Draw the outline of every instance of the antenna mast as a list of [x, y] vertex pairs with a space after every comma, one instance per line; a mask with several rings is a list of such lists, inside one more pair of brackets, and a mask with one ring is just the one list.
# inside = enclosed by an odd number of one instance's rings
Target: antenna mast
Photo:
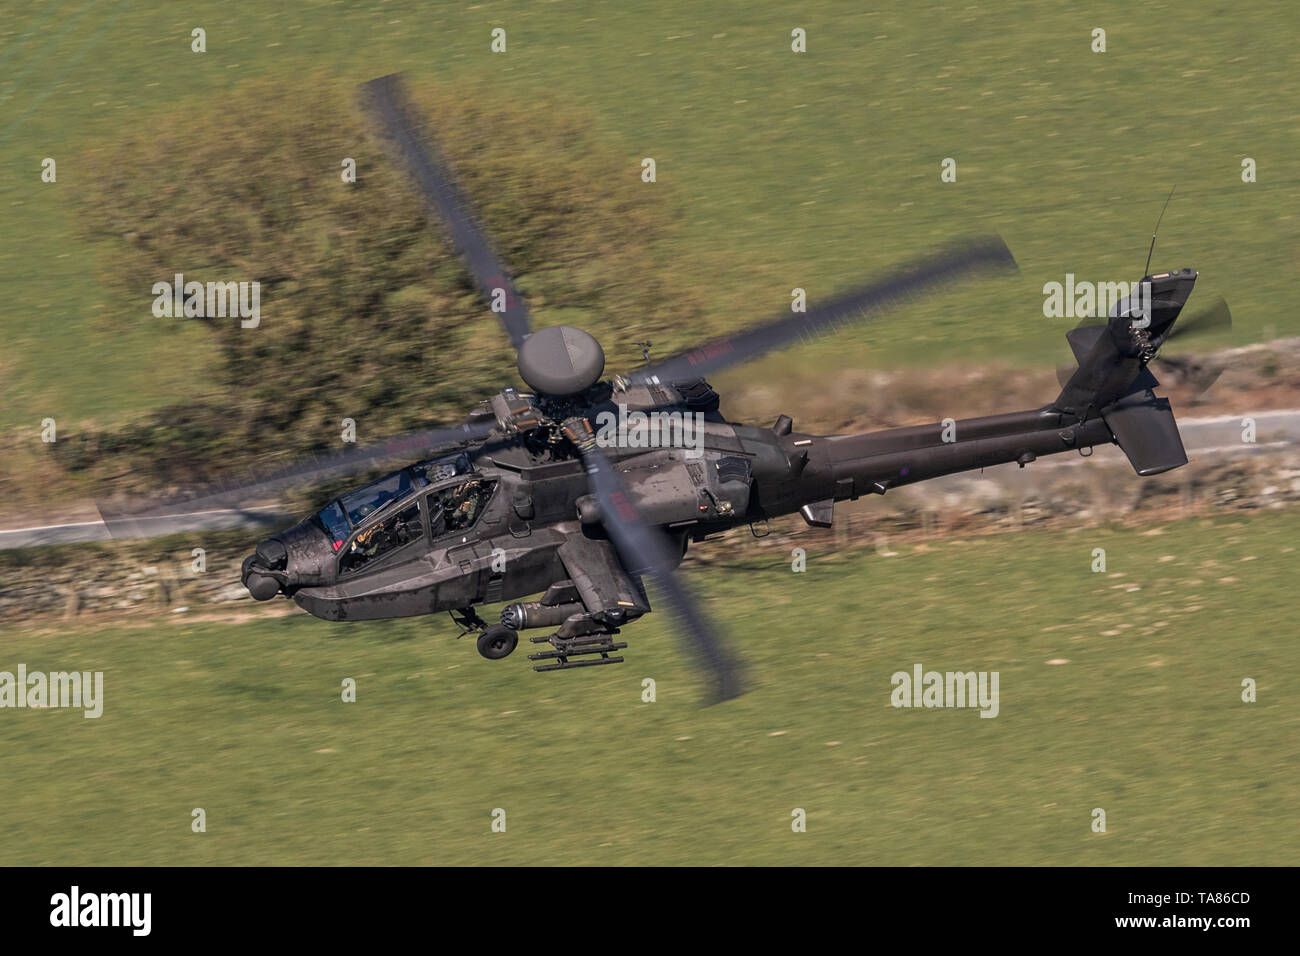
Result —
[[1176, 183], [1169, 194], [1153, 229], [1153, 234], [1144, 271], [1144, 276], [1149, 274], [1149, 266], [1153, 254], [1158, 228], [1169, 203], [1176, 188]]

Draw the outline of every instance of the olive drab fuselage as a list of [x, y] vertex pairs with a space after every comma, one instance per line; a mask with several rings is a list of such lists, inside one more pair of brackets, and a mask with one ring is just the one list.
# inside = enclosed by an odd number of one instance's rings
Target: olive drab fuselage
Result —
[[[822, 436], [799, 433], [785, 414], [769, 428], [728, 422], [719, 411], [719, 397], [703, 380], [685, 384], [598, 382], [579, 396], [557, 399], [506, 389], [470, 417], [470, 421], [495, 421], [494, 440], [479, 441], [415, 465], [330, 503], [315, 516], [268, 540], [245, 563], [244, 581], [260, 600], [284, 593], [316, 617], [338, 621], [412, 616], [544, 595], [541, 601], [504, 615], [514, 621], [557, 618], [560, 608], [575, 614], [571, 628], [611, 628], [650, 610], [636, 568], [626, 568], [604, 534], [601, 511], [572, 438], [575, 421], [614, 464], [626, 488], [626, 496], [645, 521], [664, 530], [684, 554], [688, 545], [727, 530], [798, 512], [810, 526], [831, 526], [835, 503], [952, 473], [1012, 462], [1025, 466], [1039, 457], [1118, 442], [1140, 475], [1156, 474], [1187, 462], [1168, 402], [1152, 393], [1156, 383], [1144, 363], [1171, 328], [1196, 279], [1194, 270], [1144, 278], [1153, 287], [1153, 312], [1141, 323], [1122, 313], [1069, 337], [1080, 365], [1054, 402], [1038, 409], [852, 435]], [[622, 428], [634, 413], [694, 426], [663, 431], [684, 441], [656, 441]]]

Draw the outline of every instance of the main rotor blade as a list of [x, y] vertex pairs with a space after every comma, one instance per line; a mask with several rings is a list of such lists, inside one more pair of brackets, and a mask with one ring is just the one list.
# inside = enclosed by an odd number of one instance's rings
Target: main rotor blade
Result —
[[942, 285], [966, 274], [1016, 268], [1015, 261], [1003, 240], [995, 236], [968, 242], [942, 253], [922, 259], [883, 278], [802, 314], [785, 317], [683, 353], [630, 374], [628, 378], [634, 382], [677, 382], [694, 380], [708, 373], [754, 359], [768, 352], [807, 340], [898, 306], [920, 293]]
[[590, 484], [599, 502], [601, 519], [628, 571], [632, 573], [648, 573], [664, 595], [677, 621], [678, 629], [697, 661], [710, 674], [713, 698], [717, 701], [732, 699], [742, 693], [741, 683], [735, 666], [726, 650], [715, 636], [716, 628], [707, 620], [675, 572], [675, 563], [669, 542], [662, 531], [648, 523], [630, 499], [618, 472], [600, 449], [594, 445], [581, 452]]
[[400, 436], [368, 446], [300, 460], [268, 473], [211, 485], [192, 495], [161, 502], [155, 501], [138, 508], [97, 502], [101, 517], [113, 537], [138, 533], [137, 520], [170, 516], [191, 517], [216, 510], [242, 510], [292, 487], [362, 470], [396, 458], [417, 459], [431, 457], [433, 452], [486, 437], [495, 428], [495, 423], [481, 423], [426, 431]]
[[504, 295], [505, 312], [499, 313], [503, 325], [516, 349], [530, 333], [529, 311], [502, 263], [479, 227], [474, 210], [455, 183], [448, 165], [431, 142], [422, 142], [415, 130], [399, 74], [392, 74], [367, 82], [363, 89], [374, 111], [434, 213], [445, 222], [454, 245], [462, 254], [481, 293], [491, 307], [498, 296]]

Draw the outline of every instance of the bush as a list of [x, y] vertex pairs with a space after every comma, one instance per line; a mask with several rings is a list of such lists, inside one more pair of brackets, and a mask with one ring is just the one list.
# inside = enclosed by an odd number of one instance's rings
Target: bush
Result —
[[[261, 80], [244, 85], [210, 110], [176, 110], [132, 131], [122, 141], [93, 153], [83, 220], [86, 237], [110, 244], [104, 265], [113, 322], [154, 322], [162, 335], [186, 322], [201, 322], [214, 345], [215, 369], [196, 356], [195, 380], [210, 382], [210, 392], [126, 426], [57, 443], [63, 465], [134, 486], [187, 483], [340, 447], [340, 419], [355, 419], [360, 443], [460, 419], [473, 404], [516, 379], [509, 342], [405, 174], [360, 106], [355, 90], [315, 76], [289, 84]], [[663, 187], [641, 184], [637, 159], [594, 139], [588, 119], [559, 103], [526, 114], [479, 88], [416, 86], [409, 91], [420, 119], [427, 122], [533, 309], [535, 325], [578, 323], [632, 360], [631, 340], [653, 338], [657, 349], [688, 345], [702, 310], [694, 295], [672, 287], [659, 245], [675, 224]], [[144, 292], [180, 271], [188, 280], [261, 282], [261, 326], [243, 330], [237, 318], [153, 318]], [[344, 156], [357, 160], [358, 182], [345, 185], [339, 176]]]

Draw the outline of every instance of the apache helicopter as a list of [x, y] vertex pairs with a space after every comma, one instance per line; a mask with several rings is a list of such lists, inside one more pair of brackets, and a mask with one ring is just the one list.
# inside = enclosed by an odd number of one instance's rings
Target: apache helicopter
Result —
[[[242, 564], [242, 582], [259, 602], [283, 595], [322, 620], [357, 621], [450, 612], [487, 659], [511, 655], [523, 630], [543, 631], [531, 641], [549, 646], [529, 655], [539, 672], [622, 662], [620, 630], [651, 610], [642, 578], [649, 574], [676, 617], [678, 629], [710, 675], [715, 698], [726, 699], [742, 691], [736, 664], [674, 573], [689, 544], [746, 524], [759, 536], [769, 519], [798, 512], [811, 527], [831, 527], [835, 504], [947, 474], [1071, 451], [1086, 454], [1098, 444], [1118, 443], [1139, 475], [1156, 475], [1188, 462], [1173, 415], [1147, 366], [1167, 339], [1197, 279], [1193, 269], [1147, 275], [1108, 320], [1067, 333], [1077, 364], [1056, 400], [1041, 408], [957, 421], [945, 437], [942, 422], [854, 435], [819, 436], [798, 431], [787, 414], [768, 427], [728, 422], [705, 375], [843, 326], [969, 274], [1016, 268], [1001, 239], [983, 239], [927, 258], [824, 305], [604, 381], [604, 350], [590, 334], [565, 325], [531, 331], [529, 313], [440, 155], [417, 136], [396, 75], [365, 83], [362, 95], [436, 216], [442, 219], [487, 302], [493, 303], [518, 353], [518, 373], [528, 390], [506, 387], [455, 428], [429, 431], [316, 461], [188, 502], [210, 506], [250, 500], [303, 480], [351, 471], [397, 456], [421, 460], [333, 500], [305, 520], [264, 540]], [[601, 441], [595, 422], [636, 412], [698, 426], [694, 447], [672, 442], [649, 448]], [[511, 601], [491, 625], [479, 616], [476, 606]]]

